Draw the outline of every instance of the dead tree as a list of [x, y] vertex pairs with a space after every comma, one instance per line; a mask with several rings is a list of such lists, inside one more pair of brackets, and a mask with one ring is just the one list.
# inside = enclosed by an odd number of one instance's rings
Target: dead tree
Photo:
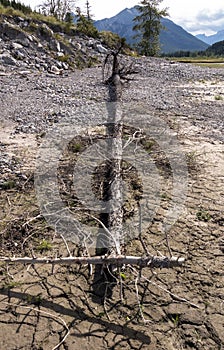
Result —
[[[123, 225], [124, 218], [123, 207], [122, 180], [122, 152], [123, 148], [122, 143], [123, 130], [122, 111], [120, 105], [122, 90], [122, 80], [128, 74], [137, 72], [132, 71], [130, 67], [120, 67], [118, 57], [121, 47], [116, 51], [112, 52], [105, 60], [106, 65], [112, 56], [112, 71], [111, 75], [106, 82], [108, 85], [108, 101], [107, 105], [108, 119], [106, 127], [107, 128], [108, 152], [110, 159], [107, 169], [103, 193], [103, 200], [107, 205], [107, 209], [100, 219], [95, 218], [101, 228], [99, 236], [98, 234], [97, 243], [96, 256], [90, 257], [73, 257], [68, 249], [69, 257], [59, 258], [48, 258], [26, 257], [22, 258], [18, 257], [0, 257], [0, 262], [11, 263], [34, 264], [40, 264], [44, 263], [53, 264], [86, 264], [106, 266], [116, 266], [120, 267], [124, 265], [136, 265], [140, 267], [161, 268], [169, 268], [182, 265], [185, 259], [171, 256], [169, 258], [164, 256], [154, 256], [147, 253], [147, 257], [139, 257], [122, 255], [122, 246], [124, 238]], [[67, 249], [68, 247], [64, 238], [63, 239]]]
[[97, 249], [97, 252], [112, 254], [121, 254], [122, 227], [123, 223], [123, 209], [122, 186], [121, 164], [122, 160], [122, 137], [123, 133], [122, 112], [119, 103], [122, 91], [121, 80], [119, 73], [119, 67], [118, 56], [120, 49], [116, 52], [113, 52], [106, 57], [105, 64], [111, 55], [113, 59], [112, 73], [107, 82], [108, 86], [108, 100], [107, 105], [108, 119], [106, 127], [107, 127], [107, 152], [110, 159], [106, 164], [107, 170], [105, 175], [104, 184], [103, 199], [107, 206], [106, 213], [101, 215], [101, 219], [108, 231], [99, 234], [97, 246], [104, 249]]

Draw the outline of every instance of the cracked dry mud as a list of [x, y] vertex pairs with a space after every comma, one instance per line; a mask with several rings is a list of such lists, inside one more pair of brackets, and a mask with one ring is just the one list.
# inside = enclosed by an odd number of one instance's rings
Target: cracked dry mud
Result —
[[[135, 59], [135, 63], [140, 72], [123, 92], [124, 105], [165, 121], [174, 135], [178, 138], [181, 149], [186, 155], [188, 167], [188, 188], [184, 211], [169, 231], [170, 247], [174, 255], [187, 258], [183, 267], [170, 270], [151, 271], [144, 269], [143, 274], [147, 279], [142, 278], [138, 285], [139, 301], [136, 296], [134, 271], [127, 267], [123, 274], [123, 301], [120, 300], [120, 287], [115, 284], [112, 296], [103, 301], [97, 290], [97, 275], [89, 276], [89, 267], [65, 266], [44, 266], [0, 265], [1, 282], [0, 297], [0, 349], [5, 350], [95, 349], [137, 349], [180, 350], [184, 349], [211, 350], [222, 350], [224, 345], [224, 147], [224, 120], [223, 116], [224, 100], [224, 73], [222, 69], [201, 68], [187, 64], [175, 64], [159, 59]], [[33, 184], [36, 152], [48, 128], [64, 121], [72, 111], [105, 102], [107, 98], [107, 89], [101, 82], [101, 68], [92, 68], [58, 77], [41, 74], [11, 71], [1, 76], [0, 165], [1, 174], [0, 183], [1, 256], [25, 255], [60, 256], [68, 254], [63, 244], [53, 231], [39, 215]], [[170, 181], [166, 181], [161, 196], [160, 206], [143, 238], [151, 253], [161, 252], [168, 254], [164, 237], [160, 229], [171, 196]], [[138, 240], [134, 238], [126, 247], [126, 254], [143, 255], [144, 251]], [[81, 125], [89, 125], [94, 115], [90, 114], [78, 117]], [[68, 241], [71, 252], [76, 255], [81, 249]], [[53, 246], [41, 250], [43, 238]], [[144, 323], [141, 313], [148, 322]]]

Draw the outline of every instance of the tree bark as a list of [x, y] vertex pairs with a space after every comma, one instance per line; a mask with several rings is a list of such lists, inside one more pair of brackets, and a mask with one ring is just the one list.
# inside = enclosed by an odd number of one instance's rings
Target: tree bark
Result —
[[120, 76], [119, 75], [118, 51], [112, 53], [113, 61], [112, 74], [108, 81], [108, 101], [107, 105], [108, 119], [107, 123], [108, 149], [107, 149], [109, 161], [107, 171], [105, 182], [106, 182], [103, 199], [107, 204], [107, 213], [101, 215], [101, 220], [108, 229], [109, 233], [105, 231], [104, 235], [99, 235], [99, 240], [102, 246], [102, 240], [105, 248], [98, 253], [103, 253], [107, 252], [109, 254], [121, 254], [121, 245], [123, 234], [123, 202], [122, 179], [122, 154], [123, 150], [122, 139], [123, 132], [122, 113], [119, 102], [121, 98], [122, 89]]

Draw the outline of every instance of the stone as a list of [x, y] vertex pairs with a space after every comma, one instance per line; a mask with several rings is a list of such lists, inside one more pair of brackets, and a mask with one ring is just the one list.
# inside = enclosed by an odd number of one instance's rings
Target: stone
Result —
[[30, 42], [28, 38], [26, 37], [18, 37], [16, 40], [16, 42], [20, 44], [24, 47], [29, 47], [30, 46]]
[[61, 75], [62, 73], [62, 69], [60, 69], [56, 66], [54, 65], [53, 64], [49, 70], [49, 74], [50, 73], [57, 75]]
[[59, 42], [57, 41], [56, 43], [57, 47], [57, 51], [60, 52], [61, 51], [61, 47]]
[[62, 62], [62, 65], [63, 69], [68, 70], [69, 69], [69, 65], [65, 62]]
[[12, 44], [12, 48], [18, 50], [23, 48], [24, 47], [20, 44], [16, 42], [13, 42]]
[[11, 24], [6, 21], [0, 24], [0, 29], [1, 35], [3, 35], [7, 37], [7, 38], [11, 40], [15, 40], [17, 41], [19, 40], [23, 42], [23, 41], [27, 40], [27, 34], [23, 31], [21, 30], [19, 26]]
[[14, 66], [18, 65], [17, 61], [9, 54], [5, 53], [7, 54], [1, 54], [0, 57], [0, 63], [7, 65], [11, 65]]
[[99, 53], [106, 54], [108, 53], [108, 50], [100, 44], [98, 44], [96, 45], [96, 49], [97, 49]]
[[19, 60], [21, 60], [25, 59], [25, 55], [19, 50], [16, 50], [14, 53], [14, 57]]

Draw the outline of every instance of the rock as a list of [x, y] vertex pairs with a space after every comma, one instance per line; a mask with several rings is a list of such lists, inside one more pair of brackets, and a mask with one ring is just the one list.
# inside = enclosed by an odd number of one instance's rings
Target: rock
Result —
[[64, 53], [62, 52], [57, 52], [57, 56], [59, 57], [63, 57], [64, 55]]
[[68, 70], [69, 69], [69, 65], [65, 62], [62, 62], [63, 69]]
[[86, 45], [89, 47], [95, 48], [94, 47], [96, 43], [94, 39], [90, 39], [87, 43]]
[[20, 44], [24, 47], [29, 47], [30, 45], [30, 41], [28, 37], [20, 37], [16, 39], [16, 42]]
[[73, 43], [73, 45], [77, 50], [81, 50], [82, 48], [81, 44], [78, 42], [77, 43]]
[[23, 31], [21, 30], [19, 26], [11, 24], [6, 21], [2, 23], [0, 23], [0, 28], [1, 36], [4, 36], [11, 40], [22, 40], [22, 41], [27, 39], [27, 34]]
[[63, 70], [58, 68], [58, 67], [54, 65], [52, 66], [51, 66], [50, 70], [47, 72], [57, 75], [61, 75]]
[[18, 50], [23, 48], [24, 47], [20, 44], [16, 42], [13, 42], [11, 46], [13, 47], [11, 48]]
[[16, 50], [14, 53], [14, 57], [18, 60], [24, 60], [26, 56], [19, 50]]
[[42, 37], [47, 40], [48, 39], [52, 38], [53, 34], [54, 34], [53, 30], [51, 30], [47, 24], [43, 23], [39, 25], [38, 28], [38, 34]]
[[30, 35], [28, 35], [27, 37], [31, 43], [32, 42], [33, 42], [35, 38], [34, 36]]
[[61, 47], [59, 42], [57, 40], [57, 51], [60, 52], [61, 51]]
[[8, 53], [4, 53], [6, 54], [1, 54], [0, 57], [0, 63], [7, 65], [11, 65], [14, 66], [18, 65], [17, 61]]
[[108, 53], [108, 50], [100, 44], [98, 44], [96, 45], [96, 49], [97, 49], [99, 53], [106, 54]]

